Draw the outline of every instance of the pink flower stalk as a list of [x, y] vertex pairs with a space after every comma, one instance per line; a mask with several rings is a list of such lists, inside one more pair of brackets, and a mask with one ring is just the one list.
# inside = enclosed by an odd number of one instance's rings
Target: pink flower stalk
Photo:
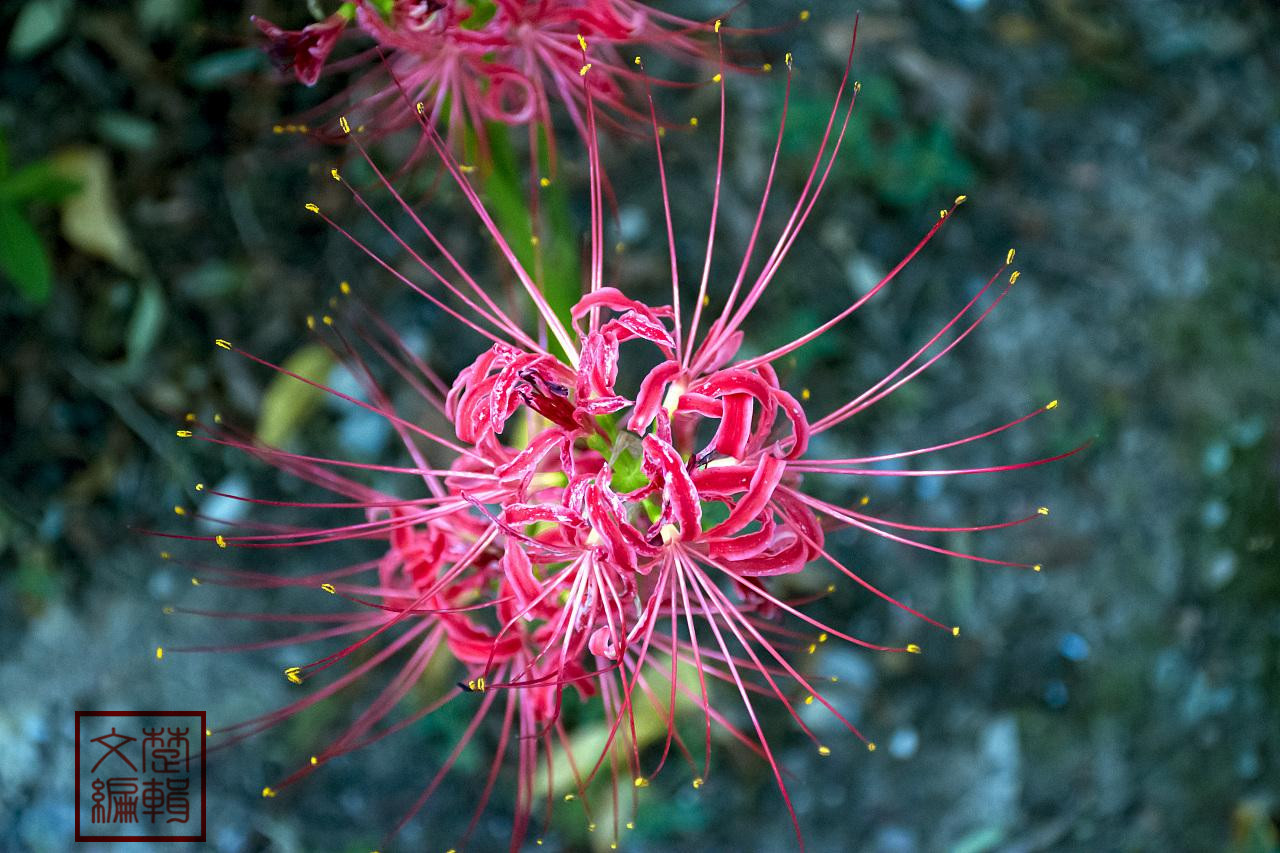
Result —
[[[681, 19], [634, 0], [502, 0], [480, 3], [469, 0], [355, 0], [326, 20], [297, 31], [285, 31], [259, 18], [255, 21], [270, 41], [268, 51], [279, 67], [292, 70], [303, 84], [314, 85], [339, 33], [349, 24], [372, 40], [385, 63], [377, 63], [347, 92], [319, 109], [322, 113], [348, 109], [351, 124], [381, 135], [411, 126], [415, 119], [403, 110], [404, 98], [424, 104], [427, 122], [443, 127], [455, 153], [462, 151], [467, 130], [484, 145], [486, 122], [529, 127], [536, 143], [535, 127], [551, 128], [551, 102], [561, 102], [581, 136], [587, 136], [585, 105], [589, 96], [607, 121], [621, 126], [646, 118], [630, 105], [641, 77], [624, 58], [620, 48], [650, 48], [687, 63], [707, 54], [706, 45], [693, 36], [710, 29], [709, 25]], [[591, 76], [584, 73], [586, 44], [591, 44]]]
[[[391, 466], [289, 453], [222, 426], [196, 423], [178, 434], [238, 448], [331, 494], [323, 502], [299, 503], [223, 495], [252, 505], [346, 512], [349, 521], [330, 527], [238, 522], [216, 536], [175, 535], [228, 548], [276, 550], [367, 539], [379, 550], [368, 561], [293, 577], [198, 564], [201, 581], [235, 586], [319, 588], [356, 606], [350, 612], [217, 614], [312, 625], [300, 634], [254, 647], [342, 639], [338, 650], [285, 671], [290, 681], [315, 689], [282, 709], [217, 732], [227, 745], [249, 737], [385, 668], [392, 674], [368, 708], [265, 794], [271, 796], [337, 756], [362, 748], [456, 701], [475, 707], [468, 728], [405, 814], [406, 822], [431, 798], [491, 711], [500, 713], [499, 736], [471, 827], [476, 825], [504, 764], [514, 754], [517, 791], [511, 849], [516, 851], [534, 823], [550, 824], [558, 767], [593, 830], [600, 804], [589, 797], [592, 780], [603, 776], [614, 843], [625, 819], [620, 786], [633, 798], [678, 755], [697, 789], [711, 778], [711, 733], [718, 728], [769, 763], [803, 845], [782, 767], [761, 720], [761, 707], [777, 702], [823, 756], [831, 753], [798, 711], [817, 702], [870, 750], [874, 746], [795, 659], [831, 637], [879, 653], [919, 653], [920, 647], [863, 640], [815, 617], [777, 590], [778, 578], [830, 567], [865, 590], [950, 635], [959, 630], [893, 598], [838, 560], [825, 546], [825, 531], [852, 528], [915, 548], [989, 564], [1039, 570], [1039, 565], [964, 553], [930, 544], [920, 534], [995, 530], [1037, 520], [1047, 509], [993, 524], [941, 527], [901, 522], [820, 499], [805, 488], [810, 477], [959, 476], [1026, 469], [1072, 454], [976, 468], [892, 468], [883, 463], [927, 455], [994, 436], [1057, 406], [1053, 402], [1004, 424], [935, 445], [876, 456], [814, 458], [809, 440], [867, 410], [932, 365], [977, 328], [1016, 282], [1012, 250], [981, 290], [916, 351], [865, 392], [818, 417], [782, 385], [772, 364], [832, 329], [885, 289], [949, 221], [960, 196], [876, 286], [815, 329], [767, 353], [742, 357], [743, 330], [816, 204], [841, 146], [859, 88], [846, 70], [804, 186], [776, 239], [762, 234], [786, 121], [786, 106], [756, 217], [733, 282], [710, 291], [724, 144], [724, 92], [706, 252], [693, 300], [682, 299], [661, 136], [650, 112], [670, 248], [671, 302], [648, 306], [606, 282], [602, 177], [595, 137], [593, 69], [580, 79], [590, 145], [590, 256], [584, 294], [562, 321], [498, 229], [429, 117], [418, 111], [422, 131], [521, 285], [535, 321], [529, 329], [494, 300], [384, 177], [357, 138], [353, 143], [432, 249], [432, 260], [376, 215], [357, 188], [343, 184], [421, 269], [421, 282], [380, 257], [315, 205], [307, 205], [395, 277], [489, 342], [472, 364], [447, 385], [378, 317], [348, 293], [315, 329], [364, 386], [362, 399], [304, 377], [221, 340], [218, 346], [382, 416], [397, 431], [412, 464]], [[393, 718], [433, 658], [453, 659], [461, 688]], [[576, 751], [563, 709], [570, 701], [598, 709], [608, 730], [605, 745], [588, 756]], [[432, 419], [404, 415], [375, 374], [379, 360], [436, 412]], [[619, 387], [623, 359], [657, 361], [634, 390]], [[403, 493], [371, 488], [358, 479], [367, 473], [404, 477]], [[724, 692], [737, 695], [748, 724], [740, 725], [716, 705]], [[637, 719], [659, 720], [661, 748], [647, 749]], [[325, 683], [322, 673], [340, 662], [350, 668]], [[452, 437], [430, 428], [432, 420], [451, 424]]]

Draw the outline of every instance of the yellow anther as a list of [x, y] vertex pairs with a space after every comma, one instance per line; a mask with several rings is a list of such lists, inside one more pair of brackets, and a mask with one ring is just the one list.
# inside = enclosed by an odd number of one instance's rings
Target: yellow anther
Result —
[[340, 292], [344, 295], [350, 295], [352, 289], [350, 284], [346, 281], [340, 281], [339, 288]]
[[336, 181], [341, 181], [341, 177], [340, 174], [336, 168], [332, 168], [330, 172], [332, 178]]
[[316, 325], [315, 317], [312, 315], [308, 315], [306, 318], [306, 324], [309, 330], [314, 330]]
[[1034, 572], [1041, 572], [1043, 568], [1041, 564], [1036, 564], [1032, 566]]
[[284, 128], [281, 124], [277, 124], [272, 127], [273, 133], [277, 134], [281, 134], [284, 132]]
[[318, 756], [311, 755], [309, 760], [311, 765], [314, 766], [318, 764]]
[[811, 392], [809, 388], [803, 388], [801, 394], [802, 401], [808, 401], [811, 396]]
[[874, 752], [877, 748], [876, 742], [869, 742], [866, 744], [868, 752]]
[[162, 609], [162, 613], [165, 615], [173, 615], [175, 612], [175, 608], [172, 606], [164, 606]]
[[855, 94], [859, 93], [862, 87], [861, 81], [854, 81], [853, 90]]
[[584, 53], [587, 49], [587, 43], [583, 35], [579, 33], [577, 37], [581, 49]]
[[231, 350], [232, 346], [230, 342], [224, 339], [215, 339], [215, 345], [226, 350]]
[[261, 795], [264, 798], [272, 798], [276, 797], [277, 793], [274, 789], [266, 785], [262, 790]]
[[1010, 276], [1009, 281], [1011, 285], [1015, 283], [1020, 276], [1020, 271], [1013, 271]]
[[810, 644], [808, 647], [808, 654], [813, 654], [816, 652], [817, 646], [816, 644]]
[[332, 317], [328, 315], [323, 315], [321, 319], [324, 324], [328, 326], [332, 326], [334, 321]]
[[823, 631], [818, 637], [818, 643], [824, 643], [828, 641], [829, 637], [827, 633]]
[[592, 63], [585, 63], [580, 69], [580, 76], [584, 77], [588, 73], [592, 66]]
[[870, 500], [869, 495], [865, 495], [860, 498], [859, 503], [861, 506], [865, 506], [869, 504]]
[[666, 127], [659, 127], [658, 134], [659, 138], [665, 138], [666, 134]]
[[597, 829], [597, 824], [593, 822], [589, 822], [587, 826], [588, 832], [593, 832]]
[[200, 586], [202, 582], [198, 577], [193, 576], [190, 580], [192, 586]]
[[814, 700], [814, 696], [810, 695], [803, 700], [805, 705], [811, 705]]
[[721, 19], [717, 19], [714, 24], [714, 32], [719, 33], [721, 29], [722, 23]]
[[793, 64], [793, 56], [791, 52], [787, 52], [785, 55], [784, 60], [788, 68], [791, 68]]
[[159, 552], [159, 557], [163, 560], [169, 560], [171, 556], [169, 552], [164, 551]]
[[953, 636], [958, 637], [960, 634], [960, 626], [953, 626], [952, 631]]
[[197, 418], [196, 414], [193, 412], [189, 412], [184, 415], [184, 420], [188, 423], [194, 423]]
[[799, 20], [802, 22], [808, 21], [811, 15], [810, 10], [806, 9], [799, 12]]
[[819, 755], [825, 757], [830, 756], [831, 752], [830, 748], [824, 745], [823, 746], [819, 746], [818, 751]]
[[689, 118], [689, 122], [690, 126], [697, 128], [699, 122], [698, 117], [694, 116]]
[[913, 643], [908, 645], [904, 648], [908, 653], [915, 654], [921, 654], [921, 649], [919, 645]]
[[1037, 514], [1044, 516], [1048, 516], [1050, 512], [1048, 506], [1042, 506], [1037, 509]]
[[416, 103], [416, 110], [420, 115], [425, 113], [425, 106], [423, 102], [420, 101]]
[[610, 845], [610, 849], [613, 850], [617, 850], [618, 846], [617, 842], [611, 842]]
[[570, 802], [576, 799], [576, 795], [572, 793], [567, 793], [563, 798], [565, 802]]
[[284, 673], [286, 677], [291, 683], [298, 684], [302, 684], [301, 668], [296, 666], [285, 669]]
[[635, 826], [634, 821], [627, 821], [625, 827], [629, 830], [634, 830]]
[[1010, 248], [1007, 253], [1006, 258], [1006, 265], [1010, 264], [1013, 262], [1016, 252], [1015, 248]]
[[345, 116], [340, 116], [338, 122], [340, 127], [345, 134], [349, 134], [351, 130], [348, 120]]
[[193, 436], [193, 431], [182, 429], [176, 431], [176, 435], [180, 438], [189, 438]]
[[761, 68], [765, 73], [771, 72], [773, 67], [771, 63], [766, 62], [762, 64]]
[[468, 681], [468, 689], [473, 692], [485, 692], [486, 688], [486, 680], [483, 676], [479, 678]]
[[827, 587], [827, 593], [834, 593], [836, 590], [836, 584], [829, 584]]
[[313, 203], [308, 203], [305, 205], [305, 209], [315, 214], [319, 214], [320, 211], [318, 206]]
[[1049, 402], [1045, 407], [1046, 410], [1051, 410], [1055, 409], [1059, 405], [1059, 401], [1055, 399]]
[[330, 583], [322, 584], [320, 588], [327, 593], [331, 594], [336, 594], [336, 589], [334, 585]]
[[637, 56], [635, 56], [633, 61], [636, 66], [641, 66], [642, 62], [641, 58], [638, 54]]
[[641, 788], [648, 787], [650, 783], [648, 779], [644, 777], [636, 777], [634, 780], [634, 786], [637, 788]]
[[941, 209], [939, 212], [939, 218], [944, 219], [947, 217], [948, 213], [947, 209]]
[[722, 74], [718, 73], [712, 77], [712, 82], [718, 83], [722, 82]]
[[155, 651], [155, 655], [157, 662], [163, 659], [164, 652], [163, 647], [158, 646]]
[[697, 777], [692, 780], [692, 787], [695, 789], [700, 789], [704, 785], [705, 781], [702, 777]]
[[222, 422], [222, 417], [219, 413], [215, 413], [213, 417], [214, 423], [220, 425]]
[[550, 179], [546, 177], [542, 177], [539, 182], [540, 186], [544, 188], [549, 187], [551, 183]]
[[307, 124], [301, 124], [296, 127], [297, 132], [304, 133], [308, 132], [309, 128]]
[[227, 542], [223, 535], [220, 534], [215, 536], [215, 543], [221, 548], [225, 549], [227, 546]]
[[702, 304], [704, 308], [710, 305], [710, 299], [709, 295], [704, 295], [702, 299]]
[[967, 195], [958, 195], [955, 199], [954, 204], [958, 206], [964, 203], [967, 199]]
[[205, 731], [205, 736], [207, 737], [212, 736], [213, 733], [211, 729], [206, 728]]
[[205, 484], [201, 483], [195, 483], [195, 491], [203, 491], [205, 488]]
[[830, 676], [828, 680], [832, 683], [838, 683], [839, 680], [837, 676]]
[[536, 840], [536, 845], [539, 846], [543, 846], [544, 842], [543, 839], [539, 838], [537, 839]]
[[467, 174], [471, 174], [476, 170], [476, 166], [472, 164], [459, 164], [459, 169], [462, 173]]
[[532, 246], [536, 246], [540, 245], [540, 238], [536, 235], [532, 235], [530, 238], [530, 243]]
[[183, 506], [179, 505], [175, 505], [173, 509], [174, 513], [179, 516], [185, 516], [187, 512]]

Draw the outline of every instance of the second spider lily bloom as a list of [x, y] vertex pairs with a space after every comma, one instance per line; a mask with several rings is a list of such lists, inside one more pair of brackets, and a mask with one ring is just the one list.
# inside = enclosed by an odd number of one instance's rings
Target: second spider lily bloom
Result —
[[[776, 236], [766, 243], [762, 227], [783, 136], [781, 127], [755, 221], [733, 281], [711, 285], [725, 137], [721, 118], [707, 243], [696, 293], [682, 293], [667, 172], [651, 100], [650, 119], [668, 239], [672, 299], [652, 306], [605, 282], [604, 207], [593, 93], [583, 75], [590, 182], [590, 251], [582, 296], [562, 319], [519, 260], [428, 114], [417, 115], [424, 134], [527, 299], [518, 309], [501, 306], [378, 170], [358, 136], [353, 143], [395, 205], [408, 212], [418, 234], [397, 234], [383, 216], [373, 219], [411, 257], [421, 276], [382, 257], [315, 204], [307, 207], [363, 249], [384, 270], [458, 321], [456, 347], [473, 331], [478, 354], [451, 384], [443, 381], [382, 321], [346, 295], [315, 329], [363, 387], [362, 397], [298, 375], [222, 340], [218, 346], [380, 416], [396, 431], [409, 463], [393, 466], [285, 453], [219, 427], [194, 425], [180, 434], [242, 449], [330, 494], [327, 499], [294, 507], [349, 513], [346, 523], [300, 527], [275, 522], [238, 523], [216, 536], [181, 534], [181, 538], [248, 550], [355, 542], [373, 549], [369, 561], [294, 578], [206, 568], [208, 577], [237, 584], [316, 586], [353, 604], [354, 612], [314, 614], [321, 627], [296, 639], [313, 642], [355, 636], [344, 648], [286, 670], [286, 678], [315, 692], [234, 732], [249, 735], [346, 687], [398, 655], [404, 657], [368, 710], [323, 749], [322, 757], [348, 752], [458, 700], [476, 703], [463, 737], [410, 805], [406, 821], [434, 794], [487, 715], [501, 707], [502, 720], [473, 828], [505, 761], [516, 758], [512, 849], [518, 848], [544, 795], [548, 825], [556, 791], [565, 791], [591, 829], [605, 812], [616, 844], [628, 805], [676, 757], [697, 789], [710, 782], [712, 730], [721, 731], [768, 762], [803, 845], [783, 766], [760, 712], [765, 704], [783, 708], [820, 756], [832, 753], [799, 710], [814, 703], [831, 714], [850, 742], [875, 747], [797, 658], [831, 638], [882, 653], [919, 653], [916, 642], [856, 637], [813, 615], [778, 582], [784, 575], [813, 591], [839, 576], [950, 637], [960, 630], [891, 597], [831, 554], [830, 535], [851, 528], [929, 553], [1036, 570], [1040, 564], [959, 552], [927, 542], [929, 534], [984, 531], [1020, 525], [1048, 515], [1043, 507], [1001, 522], [954, 527], [907, 523], [817, 497], [813, 479], [975, 475], [1037, 466], [1075, 452], [995, 466], [918, 469], [880, 464], [942, 452], [992, 437], [1057, 406], [1055, 402], [1003, 424], [929, 446], [873, 456], [815, 459], [809, 439], [868, 409], [925, 370], [971, 334], [1006, 296], [1017, 277], [1011, 250], [984, 287], [921, 347], [866, 391], [818, 418], [781, 381], [772, 364], [831, 330], [886, 289], [950, 219], [964, 197], [957, 198], [878, 284], [811, 331], [760, 355], [738, 355], [744, 333], [826, 184], [859, 91], [847, 65], [805, 184]], [[395, 722], [386, 722], [437, 655], [451, 664], [458, 686]], [[384, 381], [403, 382], [420, 400], [421, 412], [404, 412]], [[629, 359], [648, 367], [634, 392], [619, 386], [620, 367]], [[358, 482], [373, 475], [404, 480], [397, 490]], [[743, 708], [745, 724], [721, 708], [726, 694]], [[345, 183], [359, 209], [374, 211], [360, 189]], [[326, 683], [319, 676], [340, 661], [350, 669]], [[759, 250], [766, 256], [754, 279], [745, 276]], [[419, 253], [408, 241], [420, 237], [435, 251]], [[312, 771], [307, 761], [285, 783]], [[579, 704], [572, 727], [565, 704]]]
[[370, 134], [385, 134], [413, 126], [416, 120], [404, 103], [420, 103], [428, 121], [440, 128], [456, 155], [462, 153], [469, 139], [485, 146], [487, 123], [529, 128], [533, 144], [552, 144], [553, 105], [560, 104], [581, 136], [587, 135], [586, 98], [591, 97], [605, 122], [640, 129], [645, 121], [640, 77], [622, 50], [648, 49], [662, 52], [687, 66], [700, 62], [709, 52], [706, 39], [700, 37], [711, 25], [679, 18], [634, 0], [503, 0], [477, 3], [472, 0], [355, 0], [326, 20], [291, 33], [260, 19], [256, 20], [269, 39], [269, 52], [278, 65], [292, 69], [304, 84], [313, 85], [336, 39], [345, 32], [372, 40], [375, 49], [342, 64], [344, 68], [360, 67], [351, 88], [317, 110], [312, 119], [344, 111], [353, 125]]

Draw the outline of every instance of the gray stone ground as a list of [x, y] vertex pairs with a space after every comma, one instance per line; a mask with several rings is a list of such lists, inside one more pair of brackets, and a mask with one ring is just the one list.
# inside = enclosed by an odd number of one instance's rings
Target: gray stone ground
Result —
[[[824, 648], [814, 667], [842, 679], [832, 695], [881, 746], [873, 756], [851, 745], [823, 760], [778, 716], [772, 721], [811, 851], [1275, 850], [1280, 798], [1280, 116], [1280, 20], [1272, 3], [1204, 4], [1165, 0], [924, 3], [881, 0], [864, 5], [856, 73], [866, 83], [845, 162], [752, 329], [760, 349], [828, 315], [878, 278], [957, 192], [971, 198], [941, 239], [834, 339], [804, 354], [783, 380], [810, 387], [819, 412], [875, 381], [948, 319], [1014, 245], [1024, 277], [984, 328], [917, 382], [822, 443], [821, 452], [892, 450], [941, 441], [1061, 398], [1060, 410], [945, 461], [975, 466], [1057, 453], [1092, 438], [1088, 451], [1050, 467], [1008, 475], [865, 486], [885, 515], [941, 524], [1002, 517], [1047, 503], [1050, 520], [1006, 535], [944, 540], [1006, 558], [1043, 560], [1043, 574], [971, 565], [851, 536], [835, 537], [841, 553], [891, 593], [964, 628], [960, 639], [935, 635], [846, 590], [821, 606], [823, 614], [863, 635], [918, 639], [926, 653], [908, 660]], [[50, 214], [38, 222], [58, 255], [55, 297], [41, 310], [0, 295], [0, 386], [9, 451], [0, 467], [0, 850], [68, 850], [74, 710], [197, 705], [224, 722], [258, 713], [291, 695], [279, 672], [287, 653], [152, 657], [156, 644], [257, 636], [250, 627], [161, 616], [164, 603], [253, 608], [235, 592], [192, 588], [129, 524], [153, 524], [196, 478], [261, 476], [233, 457], [197, 457], [171, 445], [173, 416], [196, 404], [252, 416], [264, 377], [210, 358], [202, 342], [225, 332], [278, 355], [296, 347], [298, 325], [353, 262], [296, 210], [320, 153], [263, 141], [261, 130], [296, 104], [262, 77], [194, 78], [196, 58], [239, 47], [244, 12], [223, 8], [168, 32], [136, 10], [81, 3], [61, 39], [33, 58], [3, 65], [0, 122], [16, 162], [84, 140], [111, 151], [124, 218], [148, 263], [129, 276], [69, 249]], [[222, 851], [367, 849], [398, 816], [447, 742], [447, 725], [350, 758], [288, 796], [265, 802], [256, 795], [310, 730], [296, 726], [219, 757], [210, 774], [210, 848]], [[767, 770], [722, 743], [717, 772], [697, 794], [680, 777], [656, 782], [624, 846], [633, 850], [782, 850], [795, 842]], [[741, 246], [772, 136], [778, 79], [735, 80], [723, 247]], [[762, 51], [796, 50], [799, 124], [830, 103], [851, 13], [824, 2], [804, 28], [763, 38]], [[661, 275], [661, 233], [647, 170], [615, 170], [631, 273]], [[673, 139], [671, 167], [686, 170], [678, 210], [694, 256], [703, 237], [712, 135], [702, 131]], [[474, 766], [402, 838], [404, 849], [446, 848], [484, 771]], [[163, 294], [162, 328], [139, 356], [137, 302], [153, 282]], [[136, 118], [156, 132], [147, 148], [104, 127], [102, 113]], [[812, 139], [788, 147], [784, 189], [794, 197]], [[483, 823], [476, 849], [503, 849], [502, 812]], [[680, 104], [714, 126], [710, 91]], [[315, 429], [318, 444], [357, 453], [336, 431]], [[423, 336], [447, 357], [447, 333], [424, 321]], [[589, 849], [572, 829], [565, 849]]]

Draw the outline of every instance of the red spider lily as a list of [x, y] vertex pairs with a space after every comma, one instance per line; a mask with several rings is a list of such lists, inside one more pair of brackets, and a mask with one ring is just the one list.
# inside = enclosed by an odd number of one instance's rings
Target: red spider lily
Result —
[[347, 23], [347, 17], [338, 12], [322, 21], [309, 25], [298, 31], [287, 31], [262, 18], [254, 17], [253, 21], [268, 39], [268, 54], [274, 64], [283, 70], [291, 70], [304, 85], [313, 86], [318, 80], [324, 65], [339, 39]]
[[[356, 605], [353, 612], [297, 614], [278, 618], [318, 627], [274, 644], [349, 639], [338, 651], [285, 671], [289, 680], [302, 685], [341, 661], [351, 668], [287, 707], [219, 732], [235, 743], [331, 696], [397, 657], [398, 668], [366, 711], [266, 795], [305, 776], [328, 760], [381, 739], [453, 702], [474, 702], [472, 722], [403, 819], [407, 822], [435, 792], [497, 702], [502, 706], [499, 738], [471, 827], [475, 826], [509, 754], [515, 752], [517, 788], [512, 850], [527, 836], [535, 810], [549, 823], [559, 767], [593, 830], [592, 780], [604, 776], [615, 843], [624, 820], [620, 784], [635, 797], [676, 753], [688, 764], [695, 788], [710, 776], [711, 732], [719, 728], [769, 763], [803, 845], [781, 766], [761, 721], [761, 706], [778, 702], [823, 756], [831, 753], [799, 715], [798, 705], [818, 703], [870, 750], [875, 747], [793, 660], [815, 633], [883, 653], [917, 653], [918, 645], [884, 645], [841, 632], [778, 591], [776, 578], [828, 565], [870, 593], [950, 634], [957, 629], [897, 601], [836, 559], [825, 547], [825, 531], [852, 527], [905, 545], [978, 562], [1038, 569], [1037, 565], [955, 552], [916, 538], [921, 533], [989, 530], [1024, 524], [1048, 513], [1042, 508], [1010, 521], [964, 527], [917, 526], [838, 506], [805, 491], [806, 475], [929, 476], [989, 473], [1040, 465], [1074, 453], [997, 466], [954, 469], [891, 469], [881, 463], [930, 454], [993, 436], [1057, 406], [1051, 403], [1008, 423], [937, 445], [877, 456], [824, 459], [809, 456], [810, 439], [873, 406], [938, 360], [980, 325], [1016, 282], [1012, 250], [984, 287], [920, 348], [867, 391], [815, 420], [782, 384], [772, 364], [827, 332], [885, 289], [951, 218], [961, 196], [876, 287], [812, 331], [762, 355], [739, 357], [743, 329], [815, 206], [843, 141], [858, 91], [847, 66], [805, 185], [777, 237], [765, 247], [762, 230], [786, 122], [786, 106], [757, 213], [737, 274], [706, 326], [724, 144], [724, 91], [707, 249], [691, 313], [682, 308], [667, 178], [656, 118], [650, 110], [670, 248], [671, 304], [650, 307], [605, 284], [603, 194], [589, 72], [580, 79], [590, 152], [591, 248], [585, 293], [562, 321], [496, 226], [426, 110], [417, 110], [421, 129], [527, 295], [537, 326], [529, 332], [491, 297], [383, 176], [358, 139], [354, 143], [395, 203], [403, 207], [439, 259], [429, 261], [376, 214], [356, 187], [347, 188], [423, 271], [423, 284], [383, 259], [313, 204], [308, 207], [414, 290], [490, 343], [450, 385], [441, 380], [386, 323], [349, 296], [316, 328], [364, 386], [361, 398], [301, 376], [221, 340], [219, 346], [381, 416], [396, 430], [413, 464], [399, 467], [295, 454], [272, 448], [220, 425], [194, 425], [178, 434], [243, 450], [332, 494], [317, 504], [223, 496], [253, 504], [344, 511], [355, 518], [342, 526], [234, 525], [218, 536], [178, 535], [231, 548], [272, 550], [368, 539], [381, 549], [377, 559], [293, 578], [200, 565], [202, 580], [236, 586], [321, 588]], [[391, 723], [390, 716], [439, 655], [454, 660], [461, 687]], [[453, 428], [450, 438], [396, 407], [374, 368], [377, 359]], [[576, 749], [563, 713], [566, 701], [600, 709], [608, 736], [591, 755]], [[644, 347], [658, 358], [632, 395], [618, 387], [619, 364]], [[364, 485], [359, 474], [411, 477], [419, 495], [409, 497]], [[722, 689], [737, 693], [749, 725], [738, 726], [714, 702]], [[662, 747], [655, 760], [644, 750], [646, 720], [658, 720]], [[695, 733], [681, 726], [682, 707], [701, 717]], [[759, 253], [765, 259], [753, 279], [746, 273]]]
[[[326, 20], [297, 31], [285, 31], [259, 18], [256, 23], [269, 39], [268, 51], [279, 68], [292, 70], [302, 83], [313, 86], [338, 36], [348, 25], [372, 40], [385, 59], [354, 84], [353, 90], [320, 109], [321, 113], [358, 104], [350, 113], [351, 124], [383, 135], [412, 125], [416, 119], [403, 110], [404, 96], [424, 104], [427, 121], [445, 128], [454, 152], [461, 152], [467, 130], [483, 145], [486, 122], [531, 128], [551, 126], [551, 103], [561, 102], [581, 136], [587, 136], [586, 103], [589, 96], [605, 120], [621, 125], [647, 119], [630, 105], [641, 77], [621, 55], [621, 47], [650, 48], [685, 62], [703, 57], [707, 48], [695, 35], [710, 29], [709, 25], [682, 19], [633, 0], [388, 0], [355, 0]], [[593, 74], [584, 75], [584, 52], [589, 41]]]

